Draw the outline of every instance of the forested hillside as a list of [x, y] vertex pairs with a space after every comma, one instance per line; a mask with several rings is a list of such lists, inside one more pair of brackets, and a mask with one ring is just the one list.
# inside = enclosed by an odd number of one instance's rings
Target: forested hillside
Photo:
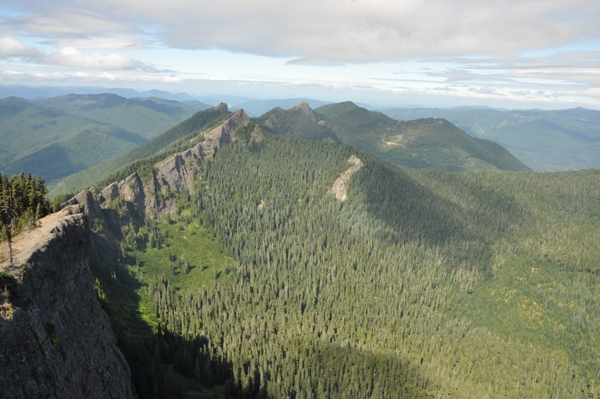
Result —
[[383, 114], [360, 107], [350, 101], [336, 104], [326, 105], [314, 110], [318, 114], [322, 115], [324, 125], [334, 130], [341, 141], [369, 152], [385, 160], [415, 168], [436, 168], [449, 171], [502, 170], [524, 171], [530, 169], [499, 144], [488, 140], [470, 137], [447, 120], [436, 118], [410, 118], [415, 120], [398, 122]]
[[[202, 161], [194, 188], [157, 192], [156, 200], [175, 199], [177, 209], [159, 218], [150, 217], [138, 201], [122, 196], [90, 208], [95, 243], [92, 264], [98, 277], [97, 291], [117, 330], [119, 344], [130, 364], [136, 394], [140, 397], [337, 398], [579, 398], [600, 397], [600, 304], [598, 296], [600, 248], [600, 172], [596, 170], [564, 173], [522, 173], [489, 171], [461, 174], [432, 170], [418, 170], [390, 164], [349, 146], [261, 133], [262, 140], [249, 140], [252, 123], [237, 132], [238, 139]], [[341, 174], [351, 167], [351, 155], [363, 163], [350, 180], [345, 203], [328, 193]], [[140, 170], [145, 182], [154, 177]], [[133, 182], [122, 185], [135, 193]]]
[[91, 185], [99, 181], [107, 179], [116, 171], [127, 166], [131, 172], [140, 167], [141, 160], [154, 156], [162, 151], [174, 153], [172, 146], [189, 145], [189, 140], [211, 126], [217, 124], [229, 114], [226, 103], [203, 111], [199, 111], [186, 120], [169, 129], [158, 136], [120, 157], [106, 161], [95, 166], [69, 176], [59, 183], [51, 192], [51, 197], [72, 192]]
[[128, 99], [114, 94], [105, 93], [101, 94], [71, 94], [37, 101], [41, 105], [62, 110], [71, 114], [81, 116], [102, 123], [110, 124], [133, 132], [150, 139], [165, 131], [199, 111], [209, 108], [211, 107], [198, 101], [188, 102], [180, 102], [154, 98], [134, 98]]
[[542, 110], [508, 110], [484, 109], [464, 107], [446, 109], [424, 108], [389, 109], [381, 111], [396, 120], [410, 120], [418, 118], [436, 117], [447, 119], [472, 136], [498, 142], [513, 153], [517, 158], [535, 170], [548, 171], [591, 168], [600, 168], [600, 132], [597, 127], [600, 122], [600, 111], [581, 108], [548, 111]]
[[22, 99], [13, 97], [0, 100], [0, 171], [9, 174], [17, 174], [22, 170], [38, 175], [43, 175], [49, 183], [117, 156], [123, 155], [147, 140], [143, 137], [137, 134], [115, 126], [101, 123]]

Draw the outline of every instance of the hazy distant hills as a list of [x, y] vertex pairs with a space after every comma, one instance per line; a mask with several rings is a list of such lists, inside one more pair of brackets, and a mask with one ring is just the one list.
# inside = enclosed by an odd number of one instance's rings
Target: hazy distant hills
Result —
[[196, 98], [186, 93], [172, 93], [159, 90], [137, 91], [132, 89], [124, 88], [91, 87], [77, 86], [42, 86], [20, 85], [0, 85], [0, 98], [13, 96], [33, 100], [55, 97], [70, 94], [91, 94], [112, 93], [126, 98], [143, 97], [157, 97], [170, 100], [179, 101], [195, 100]]
[[52, 181], [119, 155], [126, 153], [146, 141], [144, 137], [130, 131], [111, 125], [101, 123], [19, 98], [11, 97], [0, 100], [0, 170], [9, 174], [17, 173], [21, 170], [45, 177], [48, 181]]
[[180, 102], [156, 98], [127, 98], [108, 93], [101, 94], [72, 94], [41, 100], [37, 103], [46, 106], [62, 110], [74, 115], [82, 116], [103, 123], [111, 124], [139, 134], [148, 139], [156, 136], [200, 110], [208, 109], [210, 106], [199, 101], [192, 101]]
[[204, 130], [221, 120], [225, 116], [229, 114], [226, 104], [221, 105], [197, 112], [189, 118], [127, 153], [113, 159], [109, 159], [85, 170], [81, 170], [67, 177], [51, 190], [51, 196], [72, 192], [106, 179], [117, 170], [128, 167], [135, 169], [141, 167], [135, 162], [144, 159], [149, 158], [161, 152], [168, 152], [182, 143], [189, 144], [189, 136], [197, 136], [199, 132]]
[[534, 170], [547, 171], [592, 168], [600, 168], [600, 111], [580, 108], [554, 111], [528, 110], [506, 111], [490, 109], [463, 108], [443, 109], [431, 109], [425, 108], [403, 109], [398, 108], [381, 111], [396, 120], [411, 120], [416, 118], [433, 117], [445, 118], [472, 136], [489, 139], [501, 144], [519, 159]]
[[367, 151], [381, 158], [395, 163], [417, 168], [437, 168], [449, 171], [467, 171], [485, 169], [514, 170], [528, 170], [529, 168], [518, 160], [503, 147], [493, 142], [470, 137], [446, 120], [429, 118], [405, 122], [398, 122], [381, 113], [367, 110], [351, 102], [337, 103], [316, 108], [315, 113], [320, 119], [317, 123], [324, 129], [329, 128], [340, 141]]
[[0, 170], [9, 174], [17, 173], [21, 170], [38, 175], [43, 175], [48, 182], [52, 183], [69, 175], [123, 155], [152, 138], [168, 130], [199, 111], [210, 107], [206, 104], [196, 100], [188, 100], [179, 102], [155, 97], [143, 98], [127, 98], [108, 93], [100, 94], [72, 94], [35, 101], [29, 101], [21, 98], [11, 97], [0, 100]]

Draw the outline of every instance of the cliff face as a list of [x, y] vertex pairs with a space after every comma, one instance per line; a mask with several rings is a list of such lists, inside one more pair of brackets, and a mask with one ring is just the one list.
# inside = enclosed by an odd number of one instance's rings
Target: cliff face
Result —
[[[248, 124], [250, 120], [243, 110], [239, 110], [234, 113], [222, 124], [204, 134], [205, 140], [190, 149], [172, 156], [155, 165], [156, 174], [150, 182], [144, 184], [136, 172], [119, 182], [115, 182], [109, 185], [98, 194], [94, 191], [82, 191], [63, 205], [79, 204], [84, 206], [87, 214], [92, 218], [101, 208], [107, 208], [114, 199], [121, 197], [134, 209], [143, 216], [149, 215], [155, 217], [165, 214], [176, 215], [176, 205], [172, 194], [177, 193], [184, 189], [191, 191], [200, 171], [199, 167], [207, 157], [212, 157], [218, 150], [220, 146], [236, 140], [235, 133], [238, 129]], [[250, 140], [259, 141], [263, 138], [261, 133], [253, 132]]]
[[97, 299], [88, 257], [89, 237], [88, 223], [82, 209], [78, 206], [70, 206], [41, 220], [41, 227], [21, 234], [14, 240], [14, 265], [8, 268], [6, 243], [0, 246], [0, 257], [1, 271], [14, 277], [11, 287], [0, 292], [0, 397], [5, 398], [131, 398], [130, 371], [123, 355], [115, 345], [116, 341], [107, 316], [101, 308]]
[[328, 192], [328, 194], [333, 193], [339, 201], [344, 202], [347, 200], [347, 192], [351, 178], [363, 165], [362, 161], [357, 157], [355, 155], [351, 155], [347, 162], [353, 165], [343, 172], [338, 179], [337, 178], [332, 187]]

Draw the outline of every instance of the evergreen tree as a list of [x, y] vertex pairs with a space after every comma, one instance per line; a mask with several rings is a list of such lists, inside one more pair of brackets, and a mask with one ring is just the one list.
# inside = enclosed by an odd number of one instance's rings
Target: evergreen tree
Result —
[[35, 226], [38, 220], [42, 217], [46, 216], [50, 211], [50, 204], [47, 198], [48, 191], [43, 178], [38, 176], [37, 183], [34, 177], [29, 173], [26, 177], [23, 172], [10, 178], [0, 173], [0, 232], [8, 242], [9, 252], [9, 261], [12, 265], [12, 239], [14, 235], [19, 233], [23, 228]]

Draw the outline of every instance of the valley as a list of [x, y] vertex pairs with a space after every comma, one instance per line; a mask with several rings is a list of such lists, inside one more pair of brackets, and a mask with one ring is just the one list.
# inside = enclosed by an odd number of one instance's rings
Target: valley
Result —
[[[485, 171], [461, 174], [394, 166], [349, 146], [262, 133], [265, 139], [255, 143], [240, 131], [240, 136], [195, 166], [199, 172], [194, 189], [171, 187], [161, 193], [179, 205], [154, 222], [129, 216], [133, 207], [127, 200], [109, 204], [104, 213], [119, 215], [118, 222], [105, 216], [99, 231], [121, 243], [112, 267], [106, 258], [98, 266], [109, 309], [121, 302], [125, 285], [140, 299], [131, 304], [131, 316], [161, 331], [153, 340], [168, 340], [169, 354], [156, 359], [156, 368], [176, 371], [186, 378], [189, 391], [212, 396], [211, 387], [222, 386], [230, 397], [425, 397], [538, 397], [540, 392], [561, 397], [595, 395], [597, 380], [597, 311], [596, 298], [598, 222], [599, 175], [596, 170], [550, 174]], [[347, 168], [350, 156], [358, 157], [364, 165], [352, 177], [345, 203], [326, 193]], [[133, 334], [124, 320], [124, 334]], [[171, 375], [173, 387], [180, 377]]]
[[600, 3], [596, 1], [313, 1], [31, 1], [3, 1], [0, 22], [0, 399], [600, 399]]
[[[231, 113], [225, 105], [201, 111], [120, 158], [77, 174], [71, 189], [87, 187], [62, 206], [82, 206], [90, 226], [90, 267], [96, 279], [95, 292], [115, 331], [118, 346], [130, 366], [133, 397], [146, 398], [278, 398], [282, 397], [365, 398], [595, 397], [600, 395], [598, 269], [600, 230], [600, 173], [594, 169], [565, 172], [531, 172], [504, 150], [488, 153], [487, 167], [463, 173], [429, 167], [415, 168], [381, 159], [369, 140], [358, 141], [338, 124], [352, 120], [335, 115], [350, 110], [367, 115], [361, 131], [379, 132], [386, 126], [395, 126], [388, 136], [414, 137], [403, 142], [407, 149], [430, 126], [444, 126], [445, 120], [416, 120], [412, 125], [394, 122], [345, 102], [341, 110], [334, 105], [320, 111], [303, 104], [289, 110], [276, 109], [254, 120], [240, 110]], [[471, 143], [459, 151], [502, 148], [465, 139], [467, 135], [442, 130], [441, 141], [427, 151], [460, 143]], [[421, 162], [458, 162], [455, 148], [445, 156], [420, 153]], [[435, 142], [435, 129], [427, 132], [423, 142]], [[513, 164], [517, 170], [498, 170]]]

